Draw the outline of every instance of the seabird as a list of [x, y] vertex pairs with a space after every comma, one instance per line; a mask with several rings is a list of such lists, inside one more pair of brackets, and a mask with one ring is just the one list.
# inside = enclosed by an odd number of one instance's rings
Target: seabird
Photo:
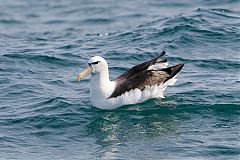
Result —
[[90, 88], [90, 99], [93, 106], [100, 109], [115, 109], [121, 106], [126, 105], [132, 104], [141, 103], [149, 99], [154, 98], [164, 97], [163, 92], [167, 86], [172, 85], [177, 81], [176, 77], [181, 70], [185, 64], [178, 64], [171, 67], [167, 67], [168, 63], [166, 59], [162, 60], [157, 60], [161, 57], [167, 52], [163, 51], [159, 56], [143, 63], [135, 66], [130, 69], [112, 81], [109, 78], [109, 74], [108, 65], [107, 61], [103, 58], [99, 56], [95, 56], [89, 59], [87, 67], [82, 72], [78, 74], [78, 81], [79, 81], [91, 73]]

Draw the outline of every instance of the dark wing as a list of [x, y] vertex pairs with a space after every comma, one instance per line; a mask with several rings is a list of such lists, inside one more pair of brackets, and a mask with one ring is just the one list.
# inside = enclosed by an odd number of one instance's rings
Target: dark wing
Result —
[[118, 82], [123, 81], [130, 78], [131, 77], [135, 75], [136, 75], [136, 74], [148, 69], [149, 66], [155, 64], [158, 58], [159, 58], [166, 54], [165, 50], [164, 52], [163, 50], [162, 53], [158, 56], [152, 59], [141, 64], [135, 66], [130, 69], [115, 79], [114, 81]]
[[125, 80], [118, 83], [117, 82], [117, 86], [115, 90], [109, 98], [113, 98], [117, 97], [122, 94], [133, 89], [137, 88], [141, 90], [144, 90], [146, 86], [150, 86], [159, 85], [162, 83], [164, 83], [175, 76], [175, 75], [179, 73], [184, 65], [185, 64], [179, 64], [177, 65], [172, 67], [166, 68], [159, 70], [144, 70]]

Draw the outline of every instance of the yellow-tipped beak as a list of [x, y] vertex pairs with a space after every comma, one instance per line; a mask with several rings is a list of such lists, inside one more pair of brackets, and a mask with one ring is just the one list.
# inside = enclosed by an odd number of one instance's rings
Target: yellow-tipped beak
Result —
[[92, 67], [91, 66], [87, 66], [82, 72], [78, 74], [77, 80], [79, 81], [91, 73], [92, 69]]

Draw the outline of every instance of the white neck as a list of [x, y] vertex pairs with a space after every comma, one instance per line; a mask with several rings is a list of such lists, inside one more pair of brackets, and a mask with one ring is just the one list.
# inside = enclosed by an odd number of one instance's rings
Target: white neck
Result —
[[115, 88], [115, 82], [111, 81], [110, 82], [109, 75], [108, 67], [103, 70], [100, 70], [102, 71], [98, 73], [94, 73], [91, 75], [90, 86], [90, 90], [91, 98], [108, 98], [113, 92]]

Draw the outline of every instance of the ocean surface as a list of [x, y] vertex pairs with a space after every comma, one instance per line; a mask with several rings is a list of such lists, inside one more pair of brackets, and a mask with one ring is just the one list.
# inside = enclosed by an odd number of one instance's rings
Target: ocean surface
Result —
[[[80, 160], [84, 159], [123, 160], [157, 160], [162, 159], [185, 160], [192, 159], [197, 160], [207, 159], [221, 160], [240, 160], [240, 0], [234, 0], [177, 0], [150, 0], [146, 1], [134, 0], [38, 0], [0, 0], [0, 160]], [[153, 99], [141, 104], [126, 106], [110, 111], [99, 110], [91, 106], [89, 94], [89, 77], [78, 83], [76, 79], [78, 74], [86, 65], [89, 58], [96, 55], [102, 56], [108, 60], [111, 80], [128, 69], [128, 68], [157, 56], [162, 50], [166, 51], [170, 65], [185, 63], [183, 70], [178, 76], [178, 81], [174, 86], [168, 87], [164, 99]]]

